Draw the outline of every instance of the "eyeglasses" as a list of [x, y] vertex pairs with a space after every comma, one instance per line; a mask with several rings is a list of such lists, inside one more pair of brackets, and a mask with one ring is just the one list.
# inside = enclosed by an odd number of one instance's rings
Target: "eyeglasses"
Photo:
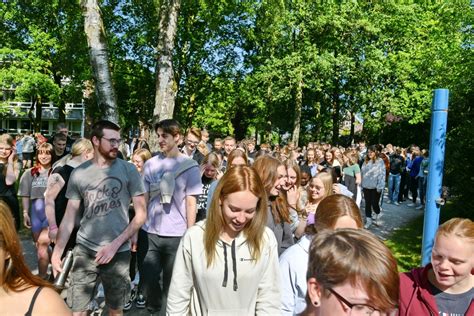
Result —
[[189, 145], [193, 145], [197, 146], [200, 142], [198, 141], [193, 141], [186, 139], [186, 141]]
[[342, 302], [346, 305], [351, 309], [351, 314], [349, 315], [380, 315], [380, 311], [371, 306], [364, 304], [355, 304], [351, 303], [337, 292], [330, 288], [329, 289], [329, 290], [338, 300]]
[[122, 139], [118, 139], [110, 138], [111, 139], [103, 137], [100, 139], [104, 139], [107, 140], [110, 144], [112, 146], [116, 146], [120, 145], [123, 141]]

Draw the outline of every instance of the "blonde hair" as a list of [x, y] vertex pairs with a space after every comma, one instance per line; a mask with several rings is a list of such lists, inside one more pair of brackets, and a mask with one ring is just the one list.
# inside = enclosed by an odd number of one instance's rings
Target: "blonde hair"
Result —
[[204, 231], [204, 243], [207, 262], [207, 267], [210, 267], [214, 260], [216, 253], [216, 245], [226, 223], [222, 214], [221, 203], [227, 196], [233, 193], [244, 191], [249, 191], [258, 198], [255, 216], [252, 219], [244, 228], [242, 232], [245, 236], [251, 254], [257, 261], [260, 257], [264, 231], [266, 226], [267, 216], [267, 202], [266, 194], [261, 181], [256, 171], [249, 167], [245, 166], [237, 166], [227, 170], [223, 177], [219, 181], [210, 206]]
[[[3, 134], [1, 135], [0, 136], [0, 144], [4, 144], [10, 146], [12, 149], [13, 150], [14, 145], [13, 138], [11, 135], [7, 134]], [[14, 157], [13, 167], [16, 172], [17, 167], [18, 157], [16, 154]], [[3, 175], [5, 176], [7, 171], [7, 167], [5, 166], [3, 169]], [[8, 164], [8, 158], [6, 163]]]
[[349, 281], [352, 286], [361, 285], [367, 292], [369, 299], [375, 307], [383, 312], [395, 310], [399, 300], [399, 277], [396, 259], [386, 245], [374, 235], [366, 230], [346, 229], [339, 229], [334, 231], [328, 230], [318, 232], [312, 240], [309, 251], [309, 258], [307, 278], [314, 278], [325, 290], [324, 294], [328, 295], [328, 289]]
[[201, 164], [201, 166], [206, 166], [204, 165], [209, 164], [213, 166], [214, 168], [219, 169], [220, 165], [220, 161], [218, 156], [216, 153], [212, 152], [205, 156]]
[[143, 161], [144, 162], [145, 162], [152, 157], [151, 153], [148, 149], [144, 148], [142, 148], [135, 150], [135, 151], [132, 155], [132, 159], [135, 155], [136, 156], [140, 157]]
[[440, 225], [436, 234], [436, 238], [442, 235], [448, 236], [449, 235], [453, 235], [460, 238], [464, 238], [469, 239], [471, 243], [474, 242], [474, 222], [469, 219], [459, 218], [453, 218]]
[[85, 152], [91, 152], [93, 151], [93, 147], [92, 142], [88, 139], [84, 138], [80, 138], [73, 143], [71, 150], [71, 156], [74, 157], [78, 156]]
[[[331, 173], [327, 172], [320, 172], [317, 174], [312, 178], [311, 177], [310, 183], [316, 179], [320, 179], [323, 184], [325, 191], [324, 197], [323, 198], [327, 197], [333, 194], [333, 189], [332, 187], [334, 182], [333, 181], [333, 177]], [[311, 194], [308, 194], [308, 199], [310, 202], [314, 202], [311, 197]], [[309, 191], [309, 187], [308, 185], [308, 189]]]

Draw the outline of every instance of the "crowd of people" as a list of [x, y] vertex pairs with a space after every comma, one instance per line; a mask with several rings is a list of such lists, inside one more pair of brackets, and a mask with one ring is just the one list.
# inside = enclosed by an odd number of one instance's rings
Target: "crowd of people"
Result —
[[[109, 315], [120, 315], [134, 306], [159, 315], [398, 315], [474, 315], [474, 223], [468, 219], [455, 218], [441, 225], [436, 235], [430, 265], [399, 274], [395, 258], [382, 241], [366, 229], [377, 224], [385, 202], [398, 206], [411, 198], [409, 206], [423, 209], [425, 202], [429, 159], [427, 151], [413, 145], [406, 149], [388, 145], [368, 145], [363, 142], [344, 148], [322, 143], [310, 143], [300, 149], [291, 142], [284, 146], [261, 144], [257, 147], [254, 138], [237, 141], [234, 137], [216, 138], [211, 145], [208, 131], [193, 127], [183, 133], [177, 120], [162, 120], [154, 126], [160, 150], [152, 153], [145, 139], [122, 140], [120, 127], [110, 121], [98, 121], [91, 127], [89, 139], [70, 139], [66, 125], [60, 124], [51, 139], [34, 139], [30, 133], [14, 138], [7, 134], [0, 135], [0, 314], [63, 314], [86, 315], [93, 304], [98, 288], [103, 288]], [[30, 230], [37, 250], [38, 275], [33, 276], [25, 264], [17, 234], [21, 223]], [[53, 290], [50, 281], [63, 271], [63, 258], [71, 248], [74, 258], [66, 292], [67, 306]]]

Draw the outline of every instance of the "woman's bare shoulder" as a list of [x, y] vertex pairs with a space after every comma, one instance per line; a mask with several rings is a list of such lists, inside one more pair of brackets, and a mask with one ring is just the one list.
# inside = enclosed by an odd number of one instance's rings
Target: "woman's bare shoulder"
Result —
[[32, 315], [72, 315], [72, 311], [68, 307], [64, 301], [57, 292], [50, 288], [43, 288], [39, 294], [37, 299], [33, 310]]

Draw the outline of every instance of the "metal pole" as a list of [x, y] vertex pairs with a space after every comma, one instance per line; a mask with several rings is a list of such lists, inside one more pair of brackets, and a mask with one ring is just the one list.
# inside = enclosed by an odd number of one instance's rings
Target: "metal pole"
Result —
[[440, 207], [445, 203], [441, 197], [444, 166], [445, 148], [447, 124], [449, 89], [435, 89], [432, 107], [432, 115], [430, 136], [429, 157], [428, 178], [426, 196], [426, 207], [425, 212], [422, 245], [422, 265], [424, 266], [430, 262], [432, 249], [436, 232], [439, 225]]

